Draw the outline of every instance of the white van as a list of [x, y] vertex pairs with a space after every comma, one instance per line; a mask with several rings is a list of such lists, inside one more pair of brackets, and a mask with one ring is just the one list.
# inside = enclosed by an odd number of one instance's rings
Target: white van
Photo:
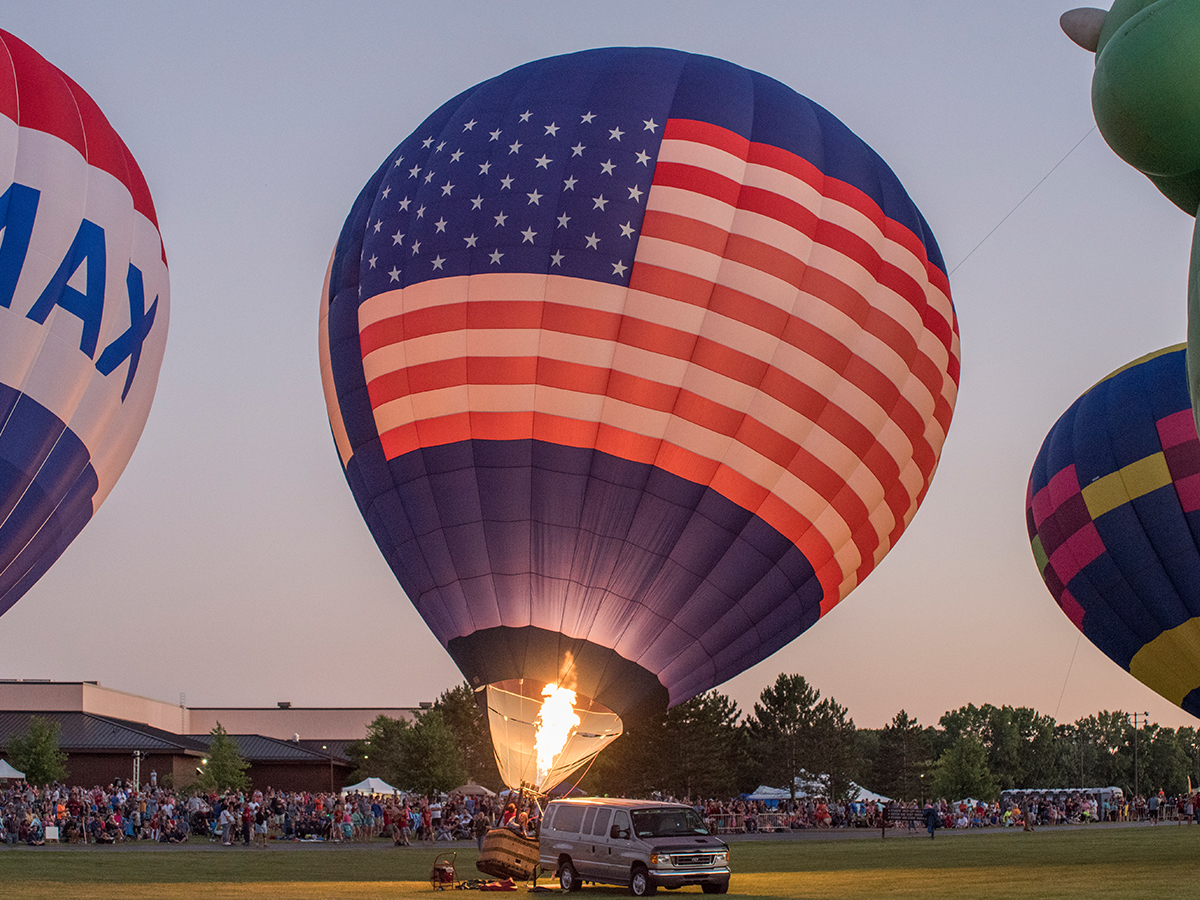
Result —
[[652, 895], [658, 887], [671, 888], [699, 884], [705, 893], [727, 893], [730, 875], [728, 845], [710, 833], [696, 810], [682, 804], [606, 798], [559, 799], [548, 803], [540, 829], [539, 848], [541, 869], [555, 872], [564, 891], [576, 891], [586, 882], [627, 886], [634, 896]]

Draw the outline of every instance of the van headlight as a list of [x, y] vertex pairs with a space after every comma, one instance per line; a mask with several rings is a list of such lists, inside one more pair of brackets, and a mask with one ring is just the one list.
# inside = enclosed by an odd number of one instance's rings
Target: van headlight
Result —
[[669, 855], [665, 853], [653, 852], [650, 856], [650, 864], [653, 866], [671, 866], [671, 859]]
[[714, 854], [713, 863], [718, 866], [724, 865], [728, 865], [729, 861], [729, 850]]

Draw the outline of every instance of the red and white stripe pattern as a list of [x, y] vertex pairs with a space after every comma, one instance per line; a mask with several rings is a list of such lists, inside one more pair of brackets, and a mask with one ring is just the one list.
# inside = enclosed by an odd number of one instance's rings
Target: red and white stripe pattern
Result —
[[931, 482], [956, 399], [959, 358], [957, 326], [944, 272], [928, 261], [922, 241], [856, 188], [827, 177], [803, 158], [706, 123], [672, 119], [666, 125], [628, 288], [564, 276], [502, 273], [437, 279], [367, 298], [359, 309], [364, 372], [385, 455], [390, 459], [421, 447], [472, 439], [536, 439], [599, 450], [654, 465], [715, 490], [768, 522], [805, 552], [823, 587], [822, 614], [838, 602], [881, 560], [910, 521]]

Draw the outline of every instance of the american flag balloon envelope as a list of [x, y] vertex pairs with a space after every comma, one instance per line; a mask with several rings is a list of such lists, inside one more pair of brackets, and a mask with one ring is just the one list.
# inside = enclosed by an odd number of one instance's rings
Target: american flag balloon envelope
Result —
[[0, 614], [10, 609], [62, 554], [114, 486], [130, 458], [150, 412], [166, 341], [169, 298], [167, 263], [150, 192], [133, 156], [91, 97], [61, 71], [16, 37], [0, 30]]
[[[628, 722], [685, 700], [758, 663], [805, 631], [860, 583], [899, 538], [928, 489], [951, 420], [959, 371], [958, 331], [944, 264], [930, 229], [886, 163], [831, 114], [777, 81], [720, 60], [662, 49], [621, 48], [588, 51], [529, 63], [467, 90], [438, 109], [391, 153], [361, 192], [345, 223], [330, 264], [320, 318], [322, 373], [333, 434], [354, 499], [401, 586], [473, 686], [484, 691], [502, 776], [547, 788], [587, 759]], [[536, 758], [537, 731], [552, 732], [549, 700], [567, 693], [566, 749]]]

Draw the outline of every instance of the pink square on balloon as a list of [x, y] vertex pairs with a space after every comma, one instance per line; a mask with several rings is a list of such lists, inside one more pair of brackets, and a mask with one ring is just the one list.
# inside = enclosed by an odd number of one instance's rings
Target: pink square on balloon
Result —
[[1190, 441], [1197, 442], [1197, 433], [1192, 411], [1188, 408], [1158, 420], [1157, 427], [1161, 444], [1164, 449]]
[[1200, 509], [1200, 474], [1195, 474], [1176, 481], [1175, 488], [1184, 512], [1189, 513]]
[[1059, 606], [1076, 627], [1082, 630], [1082, 622], [1085, 613], [1084, 609], [1073, 596], [1069, 590], [1064, 590], [1059, 599]]
[[1079, 571], [1106, 550], [1094, 524], [1090, 522], [1072, 535], [1050, 556], [1050, 561], [1066, 585]]

